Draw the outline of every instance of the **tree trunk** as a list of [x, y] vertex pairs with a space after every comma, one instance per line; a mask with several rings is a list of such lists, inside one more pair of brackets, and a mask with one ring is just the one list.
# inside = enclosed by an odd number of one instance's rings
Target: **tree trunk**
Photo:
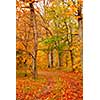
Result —
[[[79, 20], [78, 18], [79, 28], [79, 34], [81, 38], [81, 41], [83, 41], [83, 21], [82, 8], [83, 5], [80, 5], [78, 9], [79, 9], [78, 12], [78, 16], [80, 16]], [[81, 49], [81, 65], [83, 65], [83, 46]]]
[[[70, 59], [71, 63], [70, 67], [72, 72], [73, 68], [73, 54], [72, 50], [70, 50], [71, 45], [72, 47], [72, 35], [73, 34], [68, 34], [70, 35], [70, 39], [69, 39], [67, 34], [67, 39], [69, 48], [68, 48]], [[71, 32], [72, 33], [72, 29], [71, 30], [70, 28]], [[68, 66], [69, 66], [69, 65], [68, 64]]]
[[53, 50], [51, 50], [51, 67], [53, 67]]
[[[80, 20], [79, 23], [79, 34], [81, 38], [81, 41], [83, 41], [83, 20]], [[81, 52], [81, 65], [83, 65], [83, 47], [82, 45]]]
[[73, 54], [72, 50], [70, 50], [70, 54], [71, 58], [72, 68], [73, 66]]
[[48, 53], [48, 68], [51, 68], [51, 55], [49, 50]]
[[35, 80], [37, 77], [37, 71], [36, 62], [37, 64], [36, 59], [34, 59], [33, 62], [33, 67], [32, 65], [33, 71], [33, 76]]
[[61, 66], [61, 55], [59, 49], [58, 51], [58, 68], [62, 67]]
[[[33, 51], [34, 56], [32, 70], [33, 68], [33, 74], [34, 80], [37, 76], [37, 55], [38, 41], [38, 37], [37, 26], [36, 17], [33, 4], [31, 3], [30, 2], [30, 6], [31, 18], [32, 26], [34, 33], [33, 32], [34, 37], [34, 41], [33, 42], [34, 46]], [[33, 19], [34, 19], [34, 20], [33, 21]]]
[[48, 68], [52, 68], [53, 66], [53, 50], [50, 50], [48, 53]]

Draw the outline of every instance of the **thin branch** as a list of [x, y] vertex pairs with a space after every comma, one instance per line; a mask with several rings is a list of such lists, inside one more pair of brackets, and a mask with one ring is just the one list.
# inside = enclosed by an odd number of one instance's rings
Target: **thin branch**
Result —
[[28, 51], [19, 49], [15, 51], [27, 52], [26, 53], [31, 56], [32, 56], [33, 59], [35, 59], [34, 55]]
[[53, 35], [53, 34], [48, 27], [45, 26], [40, 24], [43, 28], [44, 28], [49, 32], [52, 37]]

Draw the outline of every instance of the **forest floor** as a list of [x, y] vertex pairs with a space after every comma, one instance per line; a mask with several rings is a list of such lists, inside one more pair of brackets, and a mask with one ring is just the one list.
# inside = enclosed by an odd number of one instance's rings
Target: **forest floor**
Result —
[[42, 70], [38, 71], [38, 78], [34, 80], [31, 74], [29, 72], [28, 74], [25, 78], [21, 72], [17, 73], [16, 84], [16, 100], [83, 100], [83, 80], [82, 73], [80, 72], [67, 72], [60, 70], [45, 70], [40, 71]]

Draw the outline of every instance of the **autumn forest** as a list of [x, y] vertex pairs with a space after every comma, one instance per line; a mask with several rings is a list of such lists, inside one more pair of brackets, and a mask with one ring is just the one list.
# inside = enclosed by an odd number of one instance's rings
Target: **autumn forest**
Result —
[[16, 0], [16, 100], [83, 100], [83, 46], [83, 16], [82, 12], [83, 6], [83, 1], [81, 0]]

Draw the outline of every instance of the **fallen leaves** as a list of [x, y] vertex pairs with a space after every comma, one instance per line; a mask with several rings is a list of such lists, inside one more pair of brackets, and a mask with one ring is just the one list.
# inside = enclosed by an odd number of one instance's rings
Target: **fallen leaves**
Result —
[[71, 72], [67, 73], [60, 70], [58, 70], [54, 72], [53, 72], [49, 70], [49, 71], [45, 72], [47, 71], [41, 71], [39, 74], [38, 79], [34, 80], [33, 81], [32, 76], [28, 77], [21, 77], [17, 75], [16, 88], [16, 96], [17, 100], [82, 100], [83, 96], [82, 90], [83, 92], [82, 81], [82, 73], [78, 72]]

